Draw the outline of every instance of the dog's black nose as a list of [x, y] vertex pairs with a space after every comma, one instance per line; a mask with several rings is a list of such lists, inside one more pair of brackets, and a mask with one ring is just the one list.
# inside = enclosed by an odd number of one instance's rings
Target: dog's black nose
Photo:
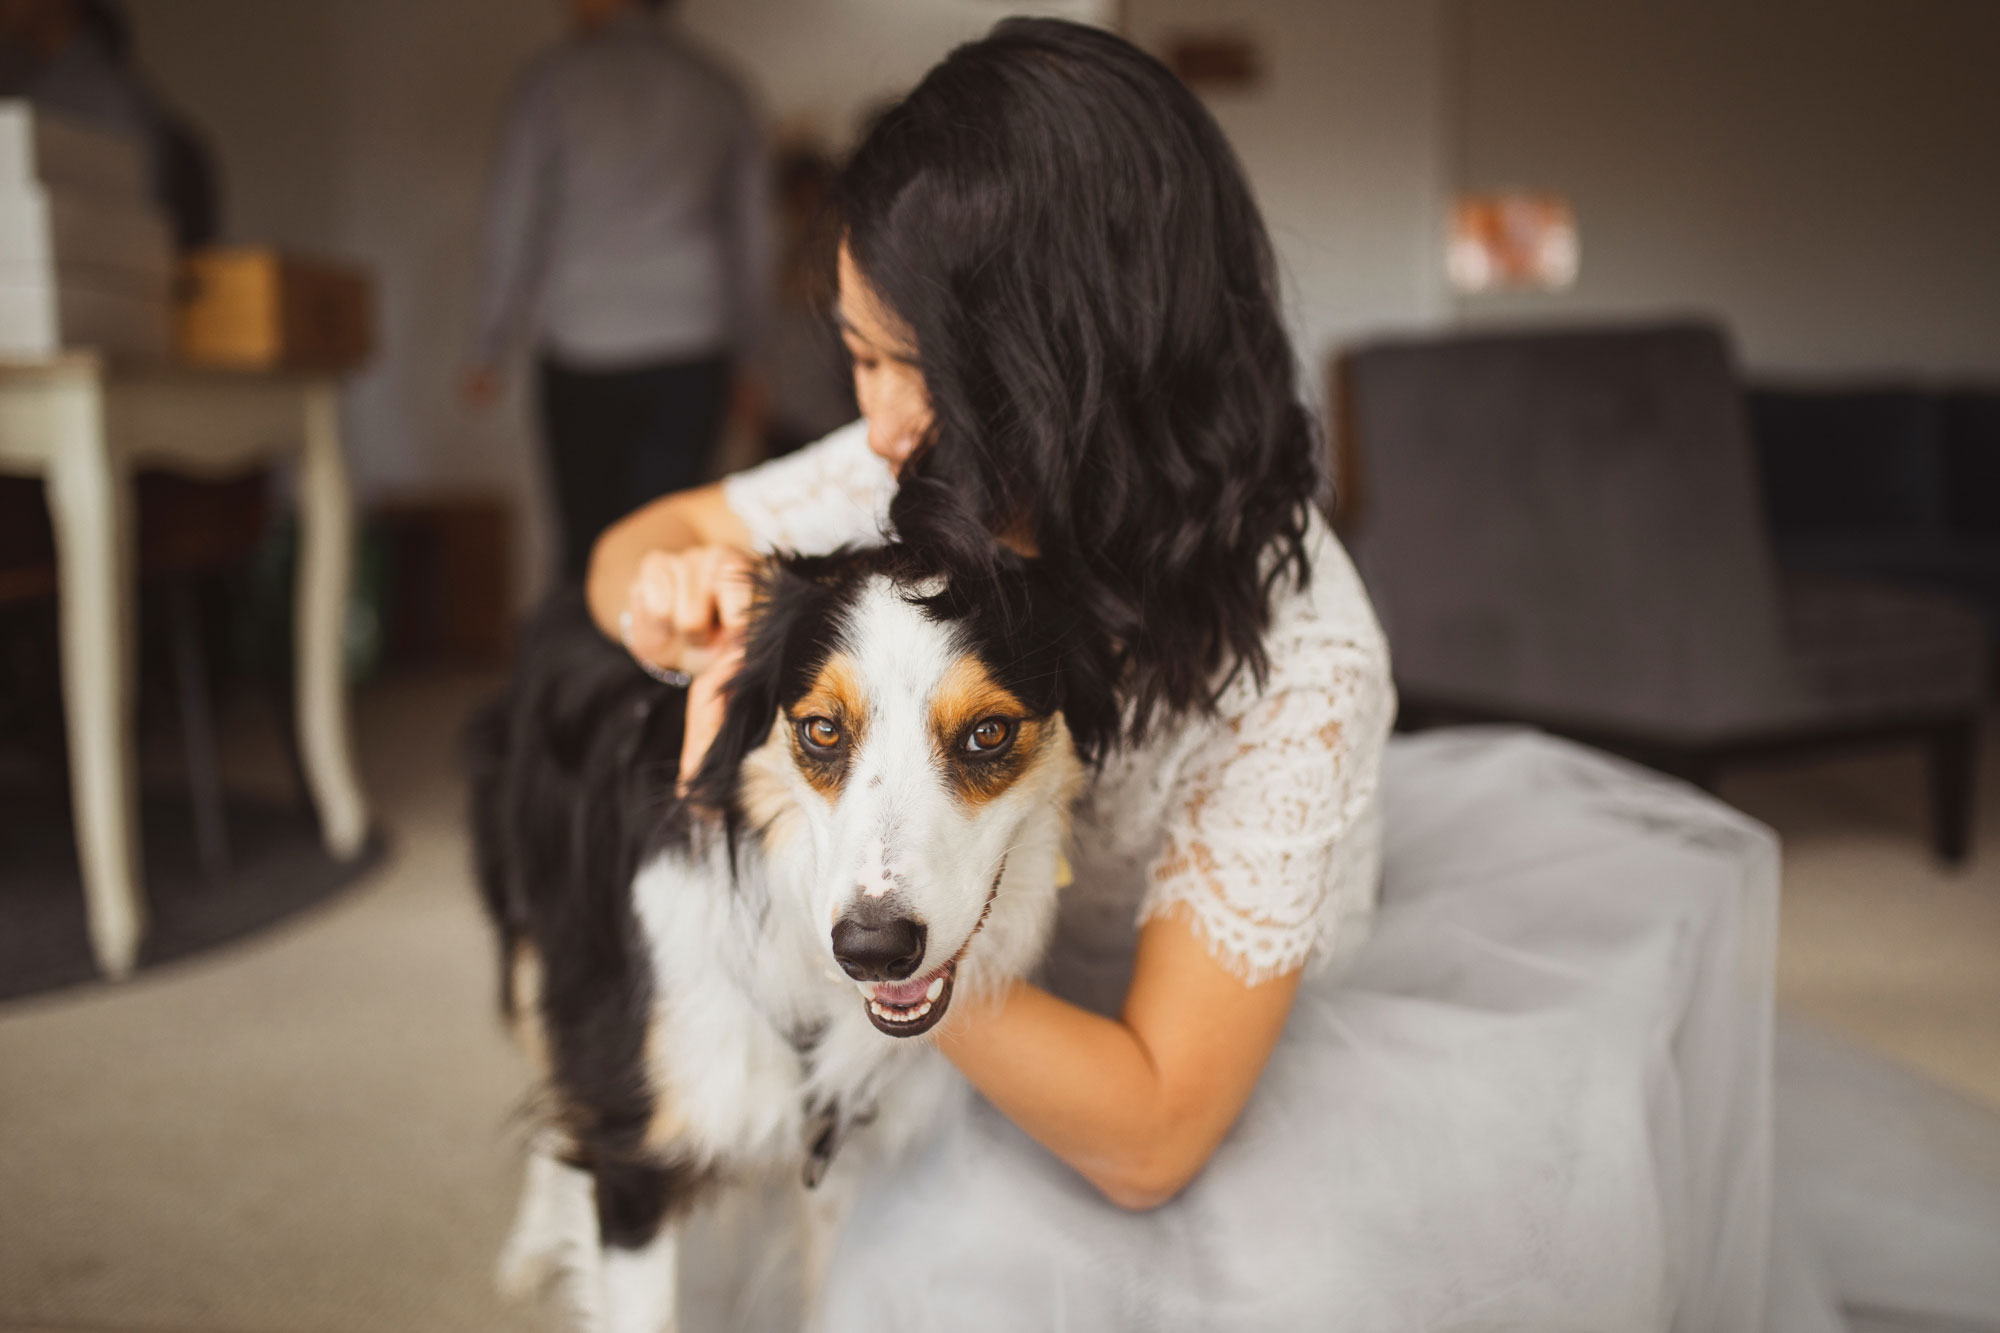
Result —
[[855, 981], [898, 981], [909, 978], [923, 957], [927, 935], [925, 924], [905, 917], [890, 917], [861, 911], [843, 918], [833, 927], [832, 940], [835, 956], [844, 972]]

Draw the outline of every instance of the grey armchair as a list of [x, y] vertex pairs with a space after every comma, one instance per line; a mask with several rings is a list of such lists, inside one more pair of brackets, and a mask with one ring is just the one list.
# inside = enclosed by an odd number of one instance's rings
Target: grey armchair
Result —
[[1377, 345], [1349, 353], [1337, 366], [1345, 476], [1360, 481], [1346, 535], [1390, 638], [1406, 723], [1518, 719], [1625, 754], [1709, 786], [1722, 765], [1756, 756], [1837, 745], [1907, 740], [1929, 749], [1937, 853], [1954, 862], [1968, 852], [1977, 727], [1986, 676], [1986, 634], [1977, 616], [1943, 596], [1878, 585], [1780, 577], [1764, 529], [1743, 397], [1721, 332], [1692, 323], [1645, 328], [1477, 334]]

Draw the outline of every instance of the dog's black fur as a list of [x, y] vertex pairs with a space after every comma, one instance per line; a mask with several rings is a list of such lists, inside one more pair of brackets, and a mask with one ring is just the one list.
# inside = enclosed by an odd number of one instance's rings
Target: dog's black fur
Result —
[[[667, 1215], [694, 1203], [709, 1180], [704, 1173], [662, 1162], [644, 1142], [655, 1104], [643, 1061], [654, 986], [651, 955], [631, 899], [632, 878], [652, 855], [689, 845], [704, 811], [721, 812], [733, 859], [738, 839], [762, 833], [745, 827], [736, 789], [742, 761], [768, 737], [779, 709], [801, 698], [832, 648], [841, 617], [873, 575], [896, 581], [933, 619], [960, 623], [1003, 684], [1037, 714], [1062, 712], [1080, 754], [1093, 761], [1117, 735], [1119, 716], [1107, 666], [1112, 655], [1081, 632], [1060, 587], [1033, 562], [1010, 557], [954, 579], [907, 547], [891, 546], [771, 561], [762, 572], [742, 667], [730, 689], [724, 722], [685, 798], [677, 794], [686, 691], [657, 683], [596, 629], [580, 594], [569, 590], [553, 596], [527, 627], [506, 694], [478, 714], [468, 733], [477, 877], [500, 943], [501, 1007], [508, 1019], [539, 1022], [547, 1048], [556, 1122], [569, 1137], [571, 1164], [594, 1173], [603, 1239], [626, 1246], [644, 1245]], [[527, 998], [514, 993], [514, 957], [522, 947], [532, 947], [542, 972], [537, 1014], [519, 1013]]]
[[[480, 889], [500, 942], [501, 1011], [511, 1022], [526, 1018], [542, 1025], [557, 1119], [569, 1137], [573, 1164], [596, 1176], [600, 1226], [607, 1241], [642, 1245], [672, 1207], [693, 1200], [701, 1180], [657, 1161], [643, 1144], [655, 1105], [642, 1066], [653, 984], [649, 951], [631, 903], [629, 883], [649, 854], [688, 839], [688, 816], [675, 794], [685, 714], [685, 691], [654, 682], [596, 630], [579, 593], [554, 595], [527, 627], [507, 694], [477, 714], [468, 734], [476, 863]], [[521, 1015], [513, 961], [521, 946], [532, 945], [540, 967], [539, 1014]]]

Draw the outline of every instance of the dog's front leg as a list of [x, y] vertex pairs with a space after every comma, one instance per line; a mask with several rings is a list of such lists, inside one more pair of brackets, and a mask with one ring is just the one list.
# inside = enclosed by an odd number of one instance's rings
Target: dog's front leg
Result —
[[603, 1316], [602, 1333], [673, 1333], [677, 1326], [679, 1224], [662, 1223], [653, 1238], [635, 1249], [608, 1245], [602, 1253]]
[[662, 1220], [649, 1235], [623, 1243], [606, 1243], [601, 1232], [598, 1194], [601, 1184], [591, 1171], [564, 1162], [560, 1136], [544, 1131], [531, 1145], [521, 1205], [499, 1262], [498, 1284], [503, 1295], [522, 1299], [546, 1289], [567, 1333], [672, 1333], [677, 1324], [679, 1224]]
[[596, 1270], [599, 1246], [594, 1184], [591, 1173], [562, 1160], [563, 1139], [553, 1131], [542, 1131], [531, 1143], [517, 1216], [501, 1254], [496, 1275], [499, 1292], [510, 1299], [527, 1299], [554, 1283], [562, 1286], [565, 1303], [576, 1308], [574, 1317], [579, 1328], [594, 1328], [600, 1315], [599, 1280]]

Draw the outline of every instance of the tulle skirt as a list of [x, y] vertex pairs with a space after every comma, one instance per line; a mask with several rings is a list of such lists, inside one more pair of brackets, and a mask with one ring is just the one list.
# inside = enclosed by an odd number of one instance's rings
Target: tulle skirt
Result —
[[[1519, 731], [1466, 730], [1397, 741], [1385, 770], [1385, 882], [1372, 936], [1352, 957], [1306, 980], [1285, 1035], [1241, 1120], [1204, 1172], [1170, 1205], [1142, 1214], [1121, 1213], [969, 1092], [922, 1152], [870, 1180], [832, 1261], [824, 1313], [835, 1333], [960, 1330], [1639, 1330], [1823, 1332], [1898, 1326], [1901, 1314], [2000, 1324], [2000, 1121], [1894, 1071], [1808, 1035], [1773, 1041], [1778, 849], [1768, 830], [1688, 788], [1571, 745]], [[1065, 939], [1048, 983], [1083, 1003], [1115, 1008], [1130, 962], [1130, 929], [1096, 940]]]

